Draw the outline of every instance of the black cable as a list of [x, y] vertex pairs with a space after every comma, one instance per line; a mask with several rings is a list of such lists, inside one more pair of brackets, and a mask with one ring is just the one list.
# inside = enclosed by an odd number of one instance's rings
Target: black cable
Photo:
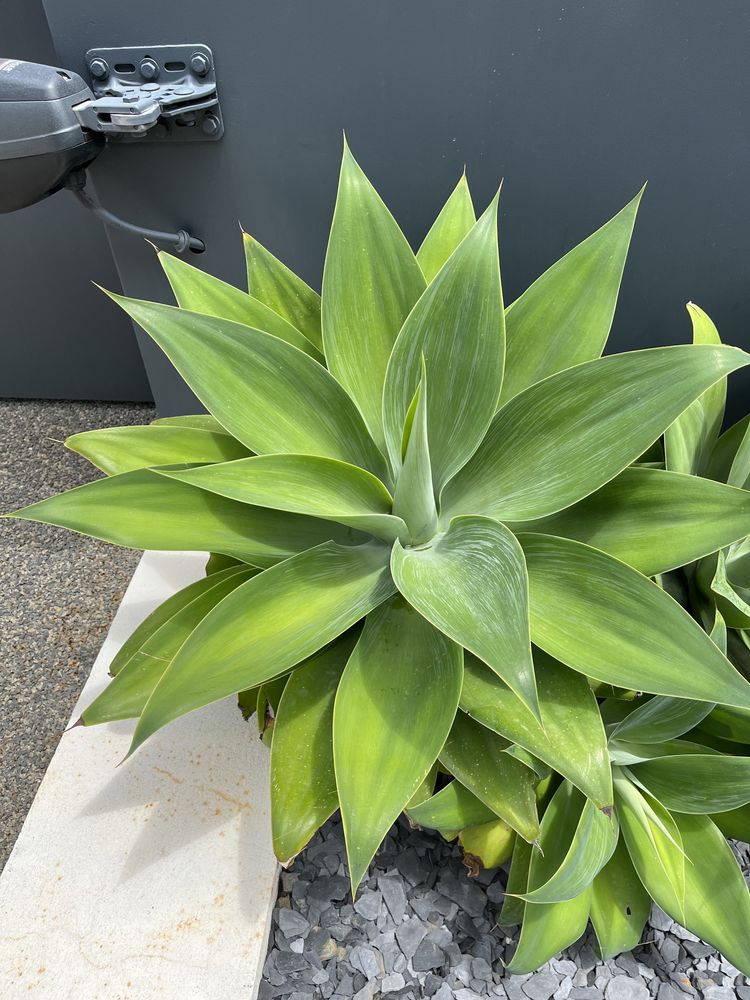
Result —
[[188, 249], [195, 253], [201, 253], [205, 251], [205, 243], [201, 240], [192, 236], [184, 229], [174, 233], [165, 232], [146, 228], [127, 222], [95, 203], [85, 190], [87, 177], [84, 170], [73, 171], [68, 178], [65, 185], [83, 205], [101, 220], [104, 224], [145, 238], [153, 242], [171, 245], [179, 253], [183, 253]]

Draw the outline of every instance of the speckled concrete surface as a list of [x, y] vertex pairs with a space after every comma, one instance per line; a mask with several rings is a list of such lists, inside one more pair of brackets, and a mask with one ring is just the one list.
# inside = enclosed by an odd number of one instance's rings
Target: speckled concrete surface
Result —
[[[55, 528], [20, 521], [2, 520], [0, 524], [0, 817], [0, 870], [3, 866], [139, 558], [139, 554]], [[85, 460], [63, 448], [62, 440], [72, 433], [98, 427], [150, 422], [155, 414], [152, 405], [0, 400], [0, 511], [5, 512], [96, 478], [98, 474]]]

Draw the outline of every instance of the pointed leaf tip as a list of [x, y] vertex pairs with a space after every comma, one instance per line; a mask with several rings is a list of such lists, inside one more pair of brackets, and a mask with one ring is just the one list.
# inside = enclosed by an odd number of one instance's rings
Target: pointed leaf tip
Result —
[[540, 722], [540, 711], [529, 638], [528, 587], [524, 557], [515, 536], [501, 523], [482, 517], [461, 517], [453, 520], [447, 532], [436, 537], [430, 546], [419, 549], [395, 545], [391, 556], [391, 569], [397, 586], [411, 604], [439, 629], [483, 660], [515, 693]]

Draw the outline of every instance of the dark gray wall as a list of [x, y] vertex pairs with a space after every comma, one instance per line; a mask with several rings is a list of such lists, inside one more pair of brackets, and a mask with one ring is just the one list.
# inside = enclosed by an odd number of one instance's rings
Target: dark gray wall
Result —
[[[0, 244], [2, 251], [0, 282], [3, 327], [0, 351], [0, 397], [19, 397], [127, 400], [150, 400], [151, 392], [131, 325], [115, 313], [91, 281], [117, 289], [119, 282], [103, 226], [76, 204], [69, 194], [61, 193], [24, 211], [0, 216]], [[0, 55], [56, 65], [57, 61], [41, 0], [2, 0], [0, 7]]]
[[[346, 128], [352, 148], [413, 241], [418, 241], [466, 162], [476, 201], [485, 203], [503, 175], [502, 246], [506, 298], [510, 301], [550, 262], [612, 215], [649, 179], [611, 345], [615, 349], [685, 341], [691, 335], [683, 304], [691, 298], [713, 314], [725, 339], [750, 348], [750, 111], [750, 13], [745, 0], [596, 0], [374, 0], [212, 0], [102, 2], [95, 6], [88, 0], [44, 0], [61, 60], [80, 72], [88, 46], [203, 41], [214, 47], [227, 135], [220, 144], [125, 147], [102, 155], [94, 169], [97, 188], [108, 206], [146, 225], [188, 225], [209, 244], [200, 265], [235, 282], [243, 280], [238, 220], [317, 285], [335, 190], [342, 128]], [[167, 292], [147, 247], [118, 234], [112, 241], [126, 292], [143, 297], [163, 297]], [[163, 410], [192, 405], [154, 350], [146, 348], [147, 363]], [[742, 408], [741, 379], [735, 379], [734, 409]]]

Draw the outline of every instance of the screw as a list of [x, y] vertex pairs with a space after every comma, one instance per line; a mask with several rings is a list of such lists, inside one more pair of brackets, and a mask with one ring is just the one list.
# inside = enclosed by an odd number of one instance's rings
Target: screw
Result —
[[139, 67], [142, 77], [147, 80], [155, 80], [159, 75], [159, 66], [152, 58], [144, 58], [141, 62]]
[[196, 52], [191, 55], [190, 66], [194, 73], [199, 76], [205, 76], [209, 72], [210, 66], [210, 60], [206, 54], [200, 52]]
[[97, 57], [92, 60], [89, 67], [92, 76], [96, 79], [105, 79], [109, 74], [109, 67], [107, 63], [104, 59]]
[[217, 134], [220, 128], [220, 121], [214, 114], [206, 114], [201, 124], [202, 131], [209, 136], [213, 136]]

